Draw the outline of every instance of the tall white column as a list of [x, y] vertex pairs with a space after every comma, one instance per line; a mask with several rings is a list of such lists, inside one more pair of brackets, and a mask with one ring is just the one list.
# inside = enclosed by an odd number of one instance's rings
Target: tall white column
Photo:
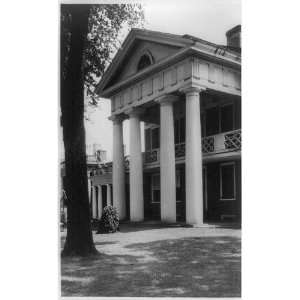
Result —
[[112, 205], [111, 196], [111, 185], [109, 184], [105, 185], [107, 186], [107, 206], [111, 206]]
[[113, 120], [113, 171], [112, 175], [113, 187], [113, 198], [114, 204], [119, 214], [120, 220], [123, 220], [126, 216], [125, 192], [125, 179], [124, 158], [123, 135], [123, 127], [122, 123], [123, 119], [119, 117], [115, 117], [111, 120]]
[[143, 185], [143, 167], [141, 147], [141, 135], [140, 118], [141, 110], [135, 109], [127, 112], [129, 116], [130, 140], [130, 220], [135, 222], [144, 220], [144, 208]]
[[92, 216], [93, 218], [97, 218], [97, 202], [96, 191], [96, 187], [94, 186], [92, 186]]
[[100, 219], [102, 215], [102, 208], [103, 204], [102, 197], [102, 186], [100, 185], [98, 185], [98, 218]]
[[186, 183], [186, 223], [193, 225], [203, 225], [203, 196], [202, 173], [202, 152], [201, 133], [200, 110], [200, 89], [196, 88], [189, 88], [184, 90], [186, 97], [186, 143], [185, 147]]
[[177, 97], [170, 95], [166, 95], [156, 100], [160, 105], [160, 182], [161, 204], [160, 202], [161, 210], [161, 220], [165, 222], [176, 222], [176, 182], [175, 159], [174, 131], [173, 103], [173, 102], [177, 100]]
[[88, 175], [88, 191], [89, 203], [91, 203], [91, 182], [89, 174]]

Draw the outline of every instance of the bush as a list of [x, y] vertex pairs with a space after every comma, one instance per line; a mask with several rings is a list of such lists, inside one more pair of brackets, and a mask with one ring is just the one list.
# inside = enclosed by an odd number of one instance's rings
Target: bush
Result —
[[99, 222], [98, 229], [97, 233], [113, 233], [119, 230], [119, 216], [115, 207], [111, 206], [106, 206], [103, 211], [101, 218]]

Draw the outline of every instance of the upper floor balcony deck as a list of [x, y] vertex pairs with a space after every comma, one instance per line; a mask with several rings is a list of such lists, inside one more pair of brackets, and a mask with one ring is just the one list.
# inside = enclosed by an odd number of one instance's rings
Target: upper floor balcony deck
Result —
[[[227, 154], [231, 152], [240, 152], [241, 148], [241, 129], [225, 132], [205, 137], [202, 138], [202, 149], [203, 159], [209, 156]], [[147, 165], [155, 164], [159, 163], [160, 159], [160, 149], [158, 148], [156, 149], [152, 149], [151, 151], [147, 151], [143, 153], [144, 164]], [[175, 160], [181, 160], [185, 158], [185, 142], [180, 144], [175, 144]]]

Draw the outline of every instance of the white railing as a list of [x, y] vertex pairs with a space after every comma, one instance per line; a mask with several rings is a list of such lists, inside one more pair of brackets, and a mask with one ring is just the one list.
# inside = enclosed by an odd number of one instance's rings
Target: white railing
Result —
[[[202, 138], [202, 152], [204, 156], [210, 154], [215, 154], [225, 152], [237, 151], [241, 150], [241, 129], [237, 129], [239, 130], [235, 130], [214, 135]], [[152, 149], [154, 150], [143, 152], [144, 162], [148, 164], [151, 163], [159, 162], [160, 149]], [[175, 156], [177, 160], [185, 156], [185, 143], [175, 144]]]

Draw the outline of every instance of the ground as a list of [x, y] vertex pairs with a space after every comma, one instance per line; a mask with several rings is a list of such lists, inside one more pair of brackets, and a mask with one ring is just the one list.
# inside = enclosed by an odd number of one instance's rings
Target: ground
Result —
[[[189, 297], [241, 297], [241, 233], [239, 229], [211, 228], [164, 227], [156, 225], [144, 225], [135, 226], [127, 224], [122, 224], [120, 232], [112, 234], [94, 234], [94, 242], [101, 255], [91, 258], [62, 258], [61, 281], [62, 296], [113, 296], [162, 297], [166, 296]], [[66, 232], [62, 232], [62, 248], [65, 238]]]

